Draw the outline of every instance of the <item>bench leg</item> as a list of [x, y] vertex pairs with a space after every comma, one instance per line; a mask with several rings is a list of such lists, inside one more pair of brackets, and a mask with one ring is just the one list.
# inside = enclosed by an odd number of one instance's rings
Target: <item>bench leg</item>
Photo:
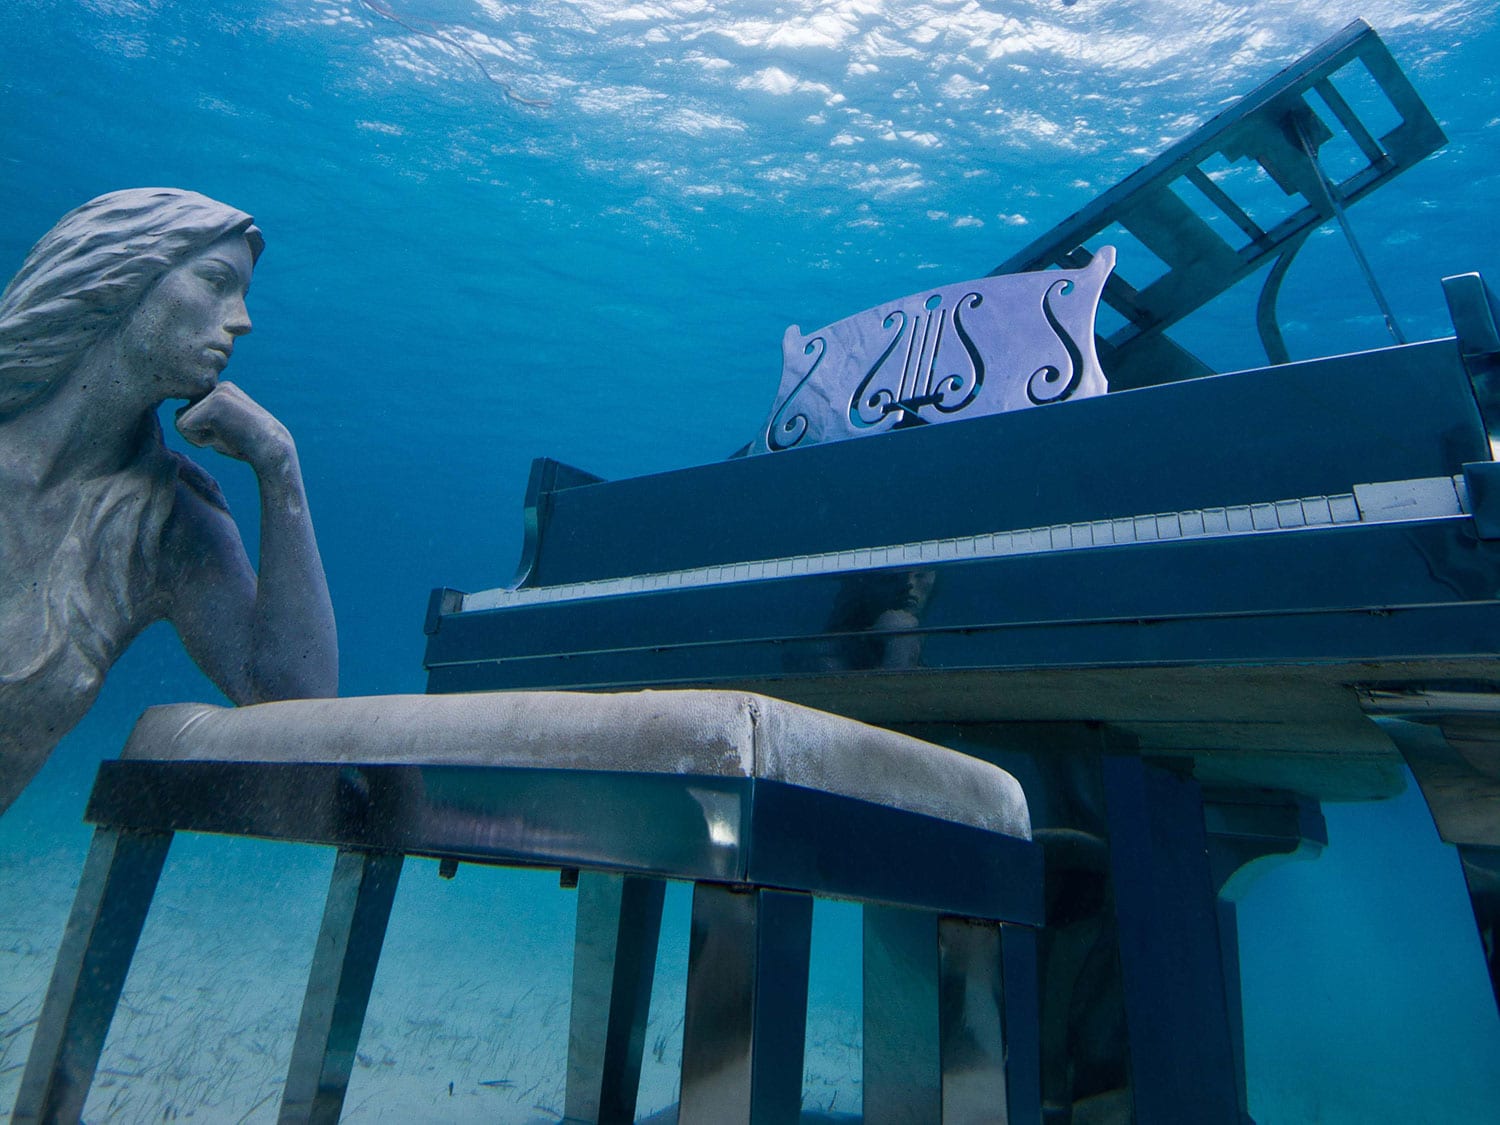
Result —
[[806, 894], [699, 883], [695, 885], [691, 924], [679, 1121], [684, 1125], [726, 1125], [795, 1122], [800, 1114], [812, 911], [812, 898]]
[[866, 1125], [921, 1125], [941, 1119], [942, 1087], [938, 1006], [938, 916], [917, 910], [866, 904], [863, 909], [863, 1118]]
[[584, 871], [579, 879], [565, 1103], [566, 1122], [629, 1123], [634, 1119], [666, 884], [661, 880]]
[[281, 1125], [336, 1122], [339, 1118], [404, 857], [400, 854], [370, 853], [340, 849], [336, 860], [293, 1049], [279, 1117]]
[[974, 1125], [1010, 1122], [1005, 1078], [1004, 997], [1002, 974], [1001, 931], [998, 925], [944, 917], [939, 923], [939, 1034], [942, 1080], [942, 1122], [946, 1125]]
[[1003, 992], [1003, 1059], [1008, 1120], [1015, 1125], [1041, 1121], [1042, 1117], [1041, 1053], [1040, 1012], [1041, 1005], [1038, 932], [1028, 926], [1005, 925], [1000, 930]]
[[1040, 1119], [1040, 1058], [1035, 936], [1028, 928], [939, 917], [922, 911], [867, 905], [864, 909], [864, 1120], [871, 1125], [919, 1125], [926, 1122], [1032, 1122]]
[[13, 1123], [76, 1122], [81, 1115], [104, 1043], [172, 838], [172, 832], [139, 831], [100, 827], [94, 834], [44, 1003], [12, 1117]]

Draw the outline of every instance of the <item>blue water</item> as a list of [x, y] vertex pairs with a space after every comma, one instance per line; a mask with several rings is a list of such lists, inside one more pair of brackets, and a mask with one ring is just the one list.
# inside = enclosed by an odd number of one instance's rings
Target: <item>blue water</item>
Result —
[[[254, 213], [269, 240], [250, 299], [255, 328], [228, 373], [286, 423], [298, 441], [340, 627], [345, 694], [422, 690], [420, 621], [431, 586], [483, 589], [508, 581], [519, 549], [521, 492], [530, 458], [544, 453], [612, 478], [717, 460], [749, 439], [776, 389], [783, 328], [819, 325], [928, 284], [976, 277], [1358, 14], [1378, 28], [1447, 130], [1449, 147], [1351, 213], [1409, 337], [1448, 332], [1438, 279], [1475, 268], [1500, 279], [1500, 104], [1494, 72], [1500, 29], [1495, 2], [1082, 0], [845, 0], [841, 2], [385, 0], [380, 6], [295, 0], [8, 0], [0, 9], [0, 276], [66, 210], [103, 191], [142, 184], [190, 187]], [[1500, 1036], [1455, 863], [1411, 792], [1392, 803], [1328, 808], [1330, 846], [1321, 859], [1268, 873], [1241, 904], [1252, 1109], [1260, 1123], [1487, 1120], [1500, 1100]], [[309, 850], [179, 842], [90, 1111], [98, 1120], [271, 1119], [267, 1081], [283, 1066], [329, 859]], [[350, 1120], [551, 1120], [559, 1088], [512, 1084], [561, 1060], [571, 899], [545, 879], [464, 869], [451, 885], [415, 863], [405, 880], [350, 1096]], [[0, 1103], [10, 1104], [39, 996], [34, 974], [56, 944], [88, 834], [79, 819], [94, 768], [149, 703], [218, 697], [165, 630], [152, 630], [117, 668], [98, 705], [0, 825]], [[1316, 236], [1286, 284], [1287, 342], [1295, 357], [1382, 345], [1381, 323], [1337, 234]], [[856, 1107], [857, 992], [846, 963], [828, 954], [817, 965], [809, 1105]], [[682, 948], [667, 942], [642, 1099], [648, 1109], [670, 1103]], [[1191, 342], [1225, 371], [1260, 359], [1243, 323], [1207, 316], [1192, 325]], [[213, 460], [254, 555], [256, 495], [248, 469]], [[819, 914], [819, 943], [855, 932], [847, 910]], [[505, 1013], [483, 1028], [431, 1019], [466, 1009]], [[209, 975], [187, 967], [204, 945], [227, 968]]]

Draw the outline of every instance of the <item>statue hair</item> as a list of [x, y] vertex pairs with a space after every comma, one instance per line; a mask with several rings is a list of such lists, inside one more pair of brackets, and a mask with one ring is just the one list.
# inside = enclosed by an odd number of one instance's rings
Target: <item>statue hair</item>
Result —
[[117, 326], [165, 273], [219, 239], [236, 232], [245, 235], [254, 261], [259, 257], [265, 241], [250, 215], [194, 192], [163, 188], [138, 188], [105, 193], [65, 215], [34, 246], [0, 297], [0, 419], [15, 414], [45, 398], [100, 339]]

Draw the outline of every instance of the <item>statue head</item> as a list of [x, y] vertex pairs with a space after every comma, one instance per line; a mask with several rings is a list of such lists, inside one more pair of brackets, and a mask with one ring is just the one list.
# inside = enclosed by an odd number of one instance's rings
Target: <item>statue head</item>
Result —
[[250, 215], [194, 192], [160, 188], [141, 188], [105, 193], [65, 215], [32, 249], [0, 298], [0, 418], [17, 413], [46, 396], [97, 342], [124, 324], [126, 317], [166, 273], [227, 235], [242, 234], [249, 246], [253, 264], [265, 243]]

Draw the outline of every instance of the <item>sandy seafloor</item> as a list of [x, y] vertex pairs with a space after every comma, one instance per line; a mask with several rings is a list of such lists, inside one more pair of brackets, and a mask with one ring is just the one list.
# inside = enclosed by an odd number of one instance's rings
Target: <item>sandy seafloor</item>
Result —
[[[530, 458], [546, 454], [613, 479], [714, 461], [745, 442], [770, 405], [786, 325], [816, 326], [925, 286], [977, 277], [1358, 14], [1378, 28], [1449, 133], [1446, 149], [1350, 212], [1371, 262], [1412, 339], [1450, 332], [1437, 279], [1476, 268], [1499, 280], [1500, 12], [1494, 0], [826, 0], [562, 0], [544, 5], [480, 0], [192, 0], [10, 0], [0, 8], [0, 277], [63, 212], [104, 190], [157, 183], [197, 189], [255, 213], [269, 242], [249, 302], [256, 325], [228, 371], [296, 435], [340, 626], [344, 693], [421, 691], [422, 610], [433, 586], [478, 590], [508, 582], [520, 547], [520, 502]], [[1239, 905], [1251, 1111], [1261, 1125], [1485, 1122], [1500, 1103], [1500, 1034], [1457, 866], [1412, 790], [1391, 802], [1326, 807], [1330, 844], [1321, 858], [1266, 872]], [[96, 1122], [273, 1121], [332, 855], [287, 845], [178, 839], [85, 1114]], [[348, 1121], [553, 1122], [561, 1108], [573, 899], [551, 876], [463, 867], [450, 883], [416, 860], [406, 867], [347, 1102]], [[115, 753], [144, 706], [219, 696], [158, 626], [117, 665], [98, 703], [0, 825], [0, 1112], [11, 1104], [89, 836], [80, 816], [97, 762]], [[836, 905], [818, 912], [805, 1105], [837, 1116], [860, 1108], [857, 915]], [[1383, 345], [1381, 322], [1337, 232], [1310, 239], [1281, 299], [1287, 343], [1296, 358]], [[670, 894], [641, 1092], [643, 1114], [674, 1102], [685, 963], [686, 894]], [[1260, 362], [1245, 314], [1251, 297], [1185, 325], [1183, 338], [1223, 371]], [[243, 467], [200, 455], [222, 484], [255, 552], [255, 483]]]

